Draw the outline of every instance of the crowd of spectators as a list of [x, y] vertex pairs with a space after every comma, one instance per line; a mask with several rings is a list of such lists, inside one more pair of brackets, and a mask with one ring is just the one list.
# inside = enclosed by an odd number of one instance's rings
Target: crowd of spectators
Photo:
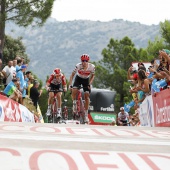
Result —
[[23, 105], [24, 105], [24, 100], [27, 96], [28, 97], [32, 100], [33, 105], [37, 108], [38, 100], [41, 95], [42, 91], [40, 90], [38, 90], [39, 84], [38, 80], [34, 79], [34, 78], [31, 71], [27, 71], [28, 64], [24, 63], [24, 59], [18, 56], [13, 60], [9, 60], [7, 65], [3, 67], [2, 66], [2, 59], [1, 62], [1, 67], [0, 76], [2, 81], [1, 82], [1, 94], [2, 94], [14, 100]]
[[150, 66], [146, 69], [145, 63], [139, 62], [137, 66], [139, 68], [135, 68], [132, 66], [128, 69], [127, 78], [131, 85], [132, 86], [129, 91], [132, 95], [133, 99], [131, 103], [131, 107], [133, 106], [135, 110], [135, 117], [136, 115], [136, 114], [140, 114], [139, 111], [139, 107], [140, 105], [148, 95], [152, 95], [154, 96], [161, 91], [170, 87], [170, 51], [166, 49], [162, 49], [164, 50], [160, 50], [157, 54], [158, 57], [157, 57], [150, 62]]

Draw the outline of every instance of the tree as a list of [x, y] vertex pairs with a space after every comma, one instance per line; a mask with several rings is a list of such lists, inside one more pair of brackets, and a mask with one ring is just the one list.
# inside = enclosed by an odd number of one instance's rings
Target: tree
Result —
[[0, 52], [4, 51], [3, 50], [5, 37], [5, 23], [8, 21], [12, 21], [19, 25], [19, 26], [23, 26], [25, 27], [29, 25], [34, 22], [35, 23], [40, 26], [41, 25], [42, 25], [51, 14], [52, 9], [54, 1], [55, 0], [0, 0], [0, 44]]
[[123, 39], [119, 41], [112, 38], [106, 48], [102, 50], [103, 59], [98, 62], [99, 63], [94, 63], [96, 66], [96, 74], [94, 82], [94, 86], [96, 87], [103, 88], [108, 88], [112, 90], [114, 89], [116, 92], [116, 100], [115, 107], [117, 111], [119, 107], [124, 105], [128, 98], [129, 101], [130, 97], [129, 88], [130, 84], [127, 81], [127, 71], [129, 67], [130, 67], [132, 62], [144, 61], [148, 61], [148, 59], [147, 52], [143, 49], [136, 49], [134, 45], [131, 40], [127, 37], [124, 37]]
[[155, 40], [153, 42], [149, 41], [148, 43], [147, 50], [148, 55], [150, 59], [151, 62], [151, 59], [158, 57], [158, 54], [155, 53], [159, 52], [159, 50], [165, 49], [169, 49], [170, 41], [170, 21], [165, 20], [165, 22], [161, 22], [160, 25], [160, 29], [161, 37], [155, 37]]
[[4, 59], [3, 64], [5, 65], [7, 64], [9, 60], [13, 60], [16, 56], [22, 56], [25, 60], [26, 63], [29, 63], [29, 60], [26, 53], [26, 49], [22, 42], [22, 37], [18, 37], [17, 39], [13, 39], [13, 38], [9, 36], [5, 36], [5, 40], [6, 40], [4, 44], [4, 51], [3, 49]]
[[160, 30], [162, 37], [163, 39], [164, 37], [164, 40], [167, 45], [168, 48], [170, 44], [170, 21], [166, 20], [165, 20], [164, 24], [162, 21], [160, 24], [161, 30]]

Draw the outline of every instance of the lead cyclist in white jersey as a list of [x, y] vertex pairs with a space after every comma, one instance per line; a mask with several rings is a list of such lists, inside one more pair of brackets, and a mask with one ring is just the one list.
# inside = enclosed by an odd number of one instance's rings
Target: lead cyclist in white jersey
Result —
[[[93, 64], [89, 63], [90, 58], [88, 54], [83, 54], [81, 57], [81, 63], [78, 63], [75, 67], [75, 68], [72, 73], [70, 77], [69, 83], [69, 87], [72, 91], [73, 109], [73, 111], [76, 104], [76, 96], [78, 89], [77, 89], [81, 84], [83, 87], [85, 103], [85, 122], [88, 122], [88, 112], [89, 104], [90, 100], [89, 99], [91, 90], [91, 86], [95, 76], [95, 66]], [[74, 81], [72, 86], [72, 84], [73, 78], [75, 75], [75, 79]]]

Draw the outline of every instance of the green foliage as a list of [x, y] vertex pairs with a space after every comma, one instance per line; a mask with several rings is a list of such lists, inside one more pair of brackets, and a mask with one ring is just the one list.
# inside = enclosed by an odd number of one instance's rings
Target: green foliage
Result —
[[2, 42], [0, 45], [0, 51], [2, 50], [3, 52], [5, 33], [5, 26], [7, 21], [12, 21], [16, 23], [17, 25], [26, 27], [27, 26], [33, 23], [40, 26], [44, 23], [51, 14], [54, 1], [55, 0], [36, 0], [28, 1], [22, 0], [24, 1], [12, 0], [3, 0], [2, 2], [1, 0], [0, 13], [0, 39]]
[[164, 24], [162, 21], [160, 24], [161, 30], [160, 30], [162, 37], [163, 38], [164, 38], [165, 43], [167, 43], [168, 48], [170, 44], [170, 21], [166, 20], [165, 20]]
[[26, 63], [30, 62], [29, 61], [29, 60], [26, 53], [26, 49], [22, 42], [22, 38], [20, 37], [19, 37], [16, 39], [13, 38], [9, 36], [5, 36], [5, 41], [4, 45], [3, 58], [4, 58], [3, 63], [5, 65], [7, 64], [9, 60], [13, 60], [16, 56], [19, 56], [24, 58]]
[[41, 25], [45, 22], [48, 17], [50, 17], [54, 1], [55, 0], [42, 0], [24, 1], [12, 0], [8, 1], [6, 0], [6, 10], [5, 8], [6, 14], [6, 20], [11, 20], [15, 22], [17, 24], [21, 26], [26, 26], [30, 25], [34, 20], [36, 24]]
[[146, 50], [142, 49], [137, 50], [131, 40], [127, 37], [125, 37], [121, 40], [115, 40], [112, 38], [106, 48], [102, 50], [103, 59], [96, 63], [94, 63], [96, 66], [96, 76], [94, 82], [95, 87], [104, 88], [108, 88], [112, 90], [115, 90], [117, 94], [116, 96], [115, 103], [116, 112], [120, 106], [124, 106], [125, 103], [130, 101], [132, 97], [129, 93], [129, 88], [130, 84], [127, 81], [127, 71], [129, 67], [130, 67], [132, 62], [139, 61], [147, 61], [148, 58]]
[[153, 42], [150, 40], [149, 40], [147, 48], [147, 52], [150, 60], [148, 60], [151, 61], [151, 59], [158, 57], [159, 56], [155, 53], [158, 52], [160, 50], [165, 49], [169, 49], [170, 41], [170, 21], [168, 21], [166, 20], [163, 24], [161, 21], [160, 26], [161, 37], [155, 37], [155, 40]]

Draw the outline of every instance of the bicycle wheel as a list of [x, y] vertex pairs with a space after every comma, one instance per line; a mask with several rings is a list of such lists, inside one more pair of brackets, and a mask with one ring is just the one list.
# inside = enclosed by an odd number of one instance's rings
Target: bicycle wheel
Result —
[[52, 107], [52, 123], [56, 123], [56, 119], [57, 115], [56, 117], [57, 113], [57, 100], [54, 100]]
[[85, 117], [84, 119], [85, 115], [84, 103], [81, 97], [80, 100], [80, 124], [84, 124], [85, 123], [84, 121]]

